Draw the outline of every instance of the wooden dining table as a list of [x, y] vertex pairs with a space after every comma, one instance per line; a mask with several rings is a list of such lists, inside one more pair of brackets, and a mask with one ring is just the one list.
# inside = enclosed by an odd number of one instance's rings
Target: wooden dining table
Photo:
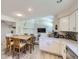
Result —
[[32, 36], [30, 35], [14, 35], [9, 37], [14, 38], [16, 38], [17, 40], [17, 38], [21, 40], [25, 40], [26, 41], [32, 38]]
[[[13, 36], [6, 37], [6, 52], [10, 55], [11, 53], [14, 57], [14, 53], [17, 53], [18, 55], [18, 59], [20, 58], [19, 54], [20, 56], [20, 53], [24, 52], [22, 53], [26, 53], [27, 48], [28, 48], [30, 53], [31, 53], [32, 49], [30, 44], [33, 42], [31, 42], [32, 40], [32, 36], [30, 35], [11, 35]], [[18, 53], [17, 51], [18, 49]], [[19, 40], [18, 41], [18, 39], [19, 39]], [[9, 42], [9, 40], [10, 40], [10, 41]], [[9, 43], [10, 43], [10, 44], [9, 45]], [[9, 46], [9, 47], [8, 48], [8, 46]], [[20, 47], [17, 47], [18, 46]], [[26, 48], [26, 46], [27, 46], [27, 47]], [[16, 51], [16, 49], [17, 49], [17, 50]]]

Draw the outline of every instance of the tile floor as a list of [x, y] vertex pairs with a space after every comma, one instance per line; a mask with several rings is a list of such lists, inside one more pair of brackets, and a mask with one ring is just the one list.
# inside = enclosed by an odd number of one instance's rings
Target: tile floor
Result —
[[[33, 51], [31, 55], [28, 51], [26, 54], [24, 54], [20, 55], [20, 59], [63, 59], [60, 57], [56, 56], [52, 54], [51, 54], [41, 51], [40, 50], [38, 45], [36, 45], [34, 50]], [[17, 57], [12, 58], [12, 56], [9, 56], [3, 53], [5, 52], [3, 51], [2, 50], [1, 59], [17, 59]]]

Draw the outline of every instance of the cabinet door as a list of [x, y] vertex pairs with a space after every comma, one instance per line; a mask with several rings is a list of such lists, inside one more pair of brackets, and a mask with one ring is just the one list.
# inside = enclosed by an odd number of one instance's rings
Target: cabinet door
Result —
[[74, 13], [70, 15], [70, 31], [75, 32], [76, 31], [75, 20], [75, 11]]
[[67, 47], [66, 52], [66, 59], [78, 59], [78, 56], [74, 54], [72, 50], [71, 49]]
[[75, 16], [76, 14], [76, 32], [78, 32], [78, 12], [77, 10]]
[[59, 22], [60, 22], [59, 25], [60, 31], [69, 31], [69, 17], [68, 16], [66, 17], [61, 18]]

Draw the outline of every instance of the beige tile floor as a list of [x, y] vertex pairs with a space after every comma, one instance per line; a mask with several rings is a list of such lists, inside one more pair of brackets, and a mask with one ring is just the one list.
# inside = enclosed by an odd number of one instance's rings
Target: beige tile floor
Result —
[[[31, 55], [28, 51], [26, 54], [24, 54], [20, 55], [20, 59], [63, 59], [60, 57], [56, 56], [52, 54], [51, 54], [41, 51], [40, 50], [38, 45], [36, 45], [34, 50], [33, 51]], [[2, 59], [13, 59], [12, 56], [6, 56], [8, 55], [4, 54], [4, 51], [2, 49], [1, 58]], [[17, 57], [14, 57], [14, 59], [17, 59]]]

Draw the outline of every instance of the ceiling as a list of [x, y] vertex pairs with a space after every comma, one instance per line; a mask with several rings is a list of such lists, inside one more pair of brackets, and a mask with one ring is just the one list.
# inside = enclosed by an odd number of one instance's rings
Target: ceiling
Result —
[[[65, 10], [69, 9], [70, 8], [75, 4], [77, 4], [77, 0], [62, 0], [62, 2], [60, 3], [55, 2], [58, 0], [2, 0], [1, 3], [1, 12], [4, 16], [5, 15], [16, 18], [17, 19], [24, 19], [30, 17], [37, 17], [50, 16], [50, 15], [53, 16], [60, 14], [59, 13], [64, 11]], [[16, 13], [20, 13], [24, 15], [21, 17], [16, 16]], [[28, 8], [32, 8], [32, 11], [30, 12], [28, 12]]]

